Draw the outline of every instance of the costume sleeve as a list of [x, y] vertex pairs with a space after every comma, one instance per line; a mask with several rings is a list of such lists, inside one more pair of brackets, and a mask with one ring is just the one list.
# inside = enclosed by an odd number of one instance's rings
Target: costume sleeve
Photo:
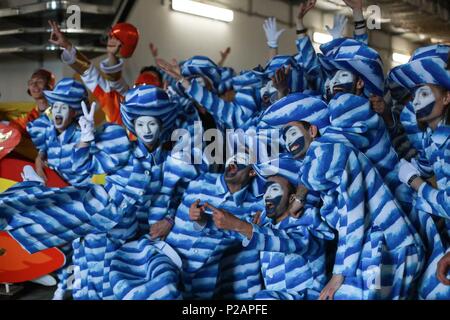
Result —
[[362, 186], [367, 185], [363, 178], [364, 174], [362, 166], [356, 154], [349, 148], [340, 144], [327, 144], [323, 143], [313, 149], [313, 154], [309, 156], [307, 161], [303, 170], [302, 181], [306, 187], [315, 190], [322, 190], [326, 194], [334, 197], [334, 209], [332, 203], [325, 202], [321, 212], [324, 217], [333, 210], [336, 210], [338, 219], [335, 223], [334, 227], [338, 231], [339, 245], [335, 269], [335, 273], [343, 275], [345, 277], [351, 277], [356, 275], [361, 255], [364, 237], [364, 227], [366, 204], [366, 191]]
[[310, 88], [317, 91], [321, 91], [321, 89], [325, 80], [319, 60], [311, 41], [310, 37], [306, 36], [297, 39], [296, 44], [299, 53], [295, 57], [298, 64], [302, 66], [305, 71], [306, 76], [309, 84], [313, 86]]
[[76, 146], [72, 155], [72, 168], [73, 172], [87, 173], [92, 174], [110, 174], [115, 172], [127, 163], [131, 153], [131, 144], [128, 139], [126, 132], [123, 128], [117, 125], [104, 125], [95, 135], [95, 141], [91, 143], [89, 147], [80, 148]]
[[450, 186], [444, 190], [435, 189], [427, 183], [424, 183], [421, 187], [418, 192], [418, 197], [426, 201], [418, 201], [415, 208], [423, 211], [428, 212], [446, 219], [450, 219]]
[[243, 239], [243, 246], [249, 249], [254, 249], [260, 251], [282, 252], [288, 254], [294, 253], [299, 254], [314, 254], [323, 249], [323, 239], [329, 240], [333, 238], [330, 228], [322, 221], [317, 217], [309, 217], [310, 213], [306, 213], [300, 220], [297, 220], [297, 224], [285, 229], [275, 229], [268, 226], [258, 226], [253, 224], [253, 236], [251, 240]]
[[47, 135], [48, 129], [51, 125], [51, 121], [45, 113], [38, 118], [32, 122], [27, 124], [27, 130], [30, 136], [33, 143], [38, 151], [42, 153], [46, 154], [48, 149], [47, 142]]
[[217, 96], [216, 94], [209, 91], [194, 81], [192, 81], [190, 88], [185, 91], [187, 95], [209, 111], [217, 122], [221, 122], [228, 128], [239, 128], [249, 120], [256, 110], [256, 105], [255, 100], [252, 94], [254, 92], [244, 91], [237, 92], [235, 100], [232, 102], [227, 102]]

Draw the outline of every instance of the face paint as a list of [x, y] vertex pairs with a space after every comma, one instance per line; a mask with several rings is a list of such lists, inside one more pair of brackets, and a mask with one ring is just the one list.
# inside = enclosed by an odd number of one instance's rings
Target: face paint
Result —
[[267, 190], [264, 196], [264, 200], [266, 209], [267, 216], [270, 218], [276, 218], [276, 213], [277, 209], [281, 202], [283, 197], [283, 190], [282, 186], [278, 183], [274, 182], [269, 182], [267, 185]]
[[417, 89], [415, 93], [413, 104], [416, 115], [419, 120], [426, 118], [432, 114], [436, 101], [435, 95], [432, 90], [429, 86], [422, 86]]
[[52, 117], [54, 125], [57, 130], [63, 130], [67, 128], [67, 127], [70, 123], [70, 107], [66, 104], [58, 102], [52, 106]]
[[278, 100], [278, 91], [273, 85], [273, 81], [269, 81], [266, 85], [265, 87], [261, 88], [260, 92], [262, 101], [264, 107], [268, 107], [273, 104]]
[[230, 178], [235, 176], [237, 175], [239, 171], [245, 170], [250, 164], [250, 158], [248, 154], [244, 153], [239, 153], [229, 159], [226, 163], [226, 177]]
[[141, 141], [146, 144], [153, 144], [159, 140], [161, 132], [161, 126], [157, 118], [146, 116], [136, 118], [135, 127], [136, 134]]
[[327, 78], [325, 83], [324, 86], [324, 90], [325, 94], [324, 96], [327, 101], [331, 100], [332, 99], [332, 95], [330, 86], [331, 80], [330, 78]]
[[284, 133], [284, 137], [286, 145], [287, 150], [294, 156], [294, 158], [298, 155], [303, 151], [304, 151], [306, 143], [305, 137], [301, 130], [297, 127], [295, 126], [290, 126], [285, 129]]
[[338, 70], [335, 74], [330, 81], [330, 90], [332, 94], [333, 95], [334, 95], [340, 92], [345, 93], [353, 93], [354, 89], [354, 85], [355, 77], [351, 72], [343, 70]]

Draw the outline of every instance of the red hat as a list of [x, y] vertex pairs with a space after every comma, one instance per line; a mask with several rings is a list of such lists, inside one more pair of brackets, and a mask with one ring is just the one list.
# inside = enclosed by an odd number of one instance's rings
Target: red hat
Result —
[[127, 23], [118, 23], [113, 27], [111, 31], [110, 36], [114, 37], [120, 41], [122, 45], [120, 52], [121, 57], [128, 58], [132, 56], [137, 46], [139, 39], [139, 32], [137, 28], [131, 24]]
[[152, 85], [156, 87], [162, 87], [162, 85], [161, 81], [157, 75], [151, 72], [143, 72], [145, 73], [141, 73], [135, 82], [135, 86], [148, 85]]

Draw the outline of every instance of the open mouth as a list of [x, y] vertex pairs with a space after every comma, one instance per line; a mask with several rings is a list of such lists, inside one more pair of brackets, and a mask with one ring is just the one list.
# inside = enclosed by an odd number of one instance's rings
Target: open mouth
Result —
[[271, 202], [267, 201], [265, 205], [266, 209], [267, 212], [271, 212], [275, 209], [275, 205]]
[[300, 146], [299, 144], [293, 144], [295, 145], [291, 145], [290, 148], [291, 152], [296, 153], [294, 152], [301, 151], [299, 150]]
[[335, 86], [333, 89], [333, 91], [335, 94], [338, 93], [345, 93], [345, 89], [344, 88], [339, 86]]
[[145, 134], [144, 139], [149, 140], [153, 140], [154, 136], [155, 135], [146, 135]]
[[55, 116], [54, 121], [55, 119], [55, 124], [59, 126], [60, 125], [62, 125], [63, 121], [63, 117], [59, 116]]
[[228, 166], [226, 173], [227, 177], [234, 177], [238, 172], [238, 167], [234, 164], [232, 164]]

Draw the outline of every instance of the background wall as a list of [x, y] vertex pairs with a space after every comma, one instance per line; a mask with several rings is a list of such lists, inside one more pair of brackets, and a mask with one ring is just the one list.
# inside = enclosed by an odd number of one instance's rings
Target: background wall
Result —
[[[264, 32], [262, 26], [264, 18], [258, 15], [275, 16], [281, 21], [287, 24], [279, 23], [279, 28], [287, 28], [280, 41], [280, 54], [296, 54], [295, 40], [296, 40], [295, 28], [290, 28], [287, 23], [294, 20], [297, 8], [291, 13], [288, 4], [271, 0], [259, 0], [253, 2], [255, 15], [251, 16], [244, 13], [235, 12], [235, 20], [231, 23], [226, 23], [172, 11], [168, 0], [138, 0], [131, 13], [128, 20], [137, 26], [141, 33], [141, 40], [134, 56], [127, 62], [124, 73], [126, 79], [131, 83], [134, 79], [142, 66], [154, 63], [148, 47], [150, 41], [159, 47], [159, 56], [169, 59], [174, 58], [181, 60], [197, 54], [208, 56], [217, 61], [220, 59], [220, 51], [229, 46], [233, 49], [226, 65], [233, 67], [238, 71], [255, 67], [259, 64], [265, 65], [268, 54]], [[62, 76], [72, 76], [73, 74], [69, 68], [63, 66], [56, 55], [49, 55], [42, 61], [32, 61], [14, 57], [7, 58], [0, 61], [0, 84], [1, 102], [10, 101], [29, 101], [26, 91], [26, 83], [31, 73], [36, 69], [43, 67], [52, 70], [60, 80]], [[387, 71], [391, 66], [391, 56], [394, 49], [399, 52], [410, 54], [416, 48], [415, 44], [400, 37], [393, 37], [385, 33], [377, 31], [370, 31], [370, 44], [379, 51], [385, 62]], [[305, 21], [310, 30], [310, 35], [314, 31], [326, 32], [325, 25], [332, 25], [334, 16], [317, 10], [313, 10], [308, 15]], [[246, 1], [236, 0], [222, 0], [221, 2], [229, 5], [234, 8], [246, 10]], [[351, 36], [353, 26], [348, 26], [347, 35]], [[103, 57], [99, 57], [95, 62], [99, 61]]]

